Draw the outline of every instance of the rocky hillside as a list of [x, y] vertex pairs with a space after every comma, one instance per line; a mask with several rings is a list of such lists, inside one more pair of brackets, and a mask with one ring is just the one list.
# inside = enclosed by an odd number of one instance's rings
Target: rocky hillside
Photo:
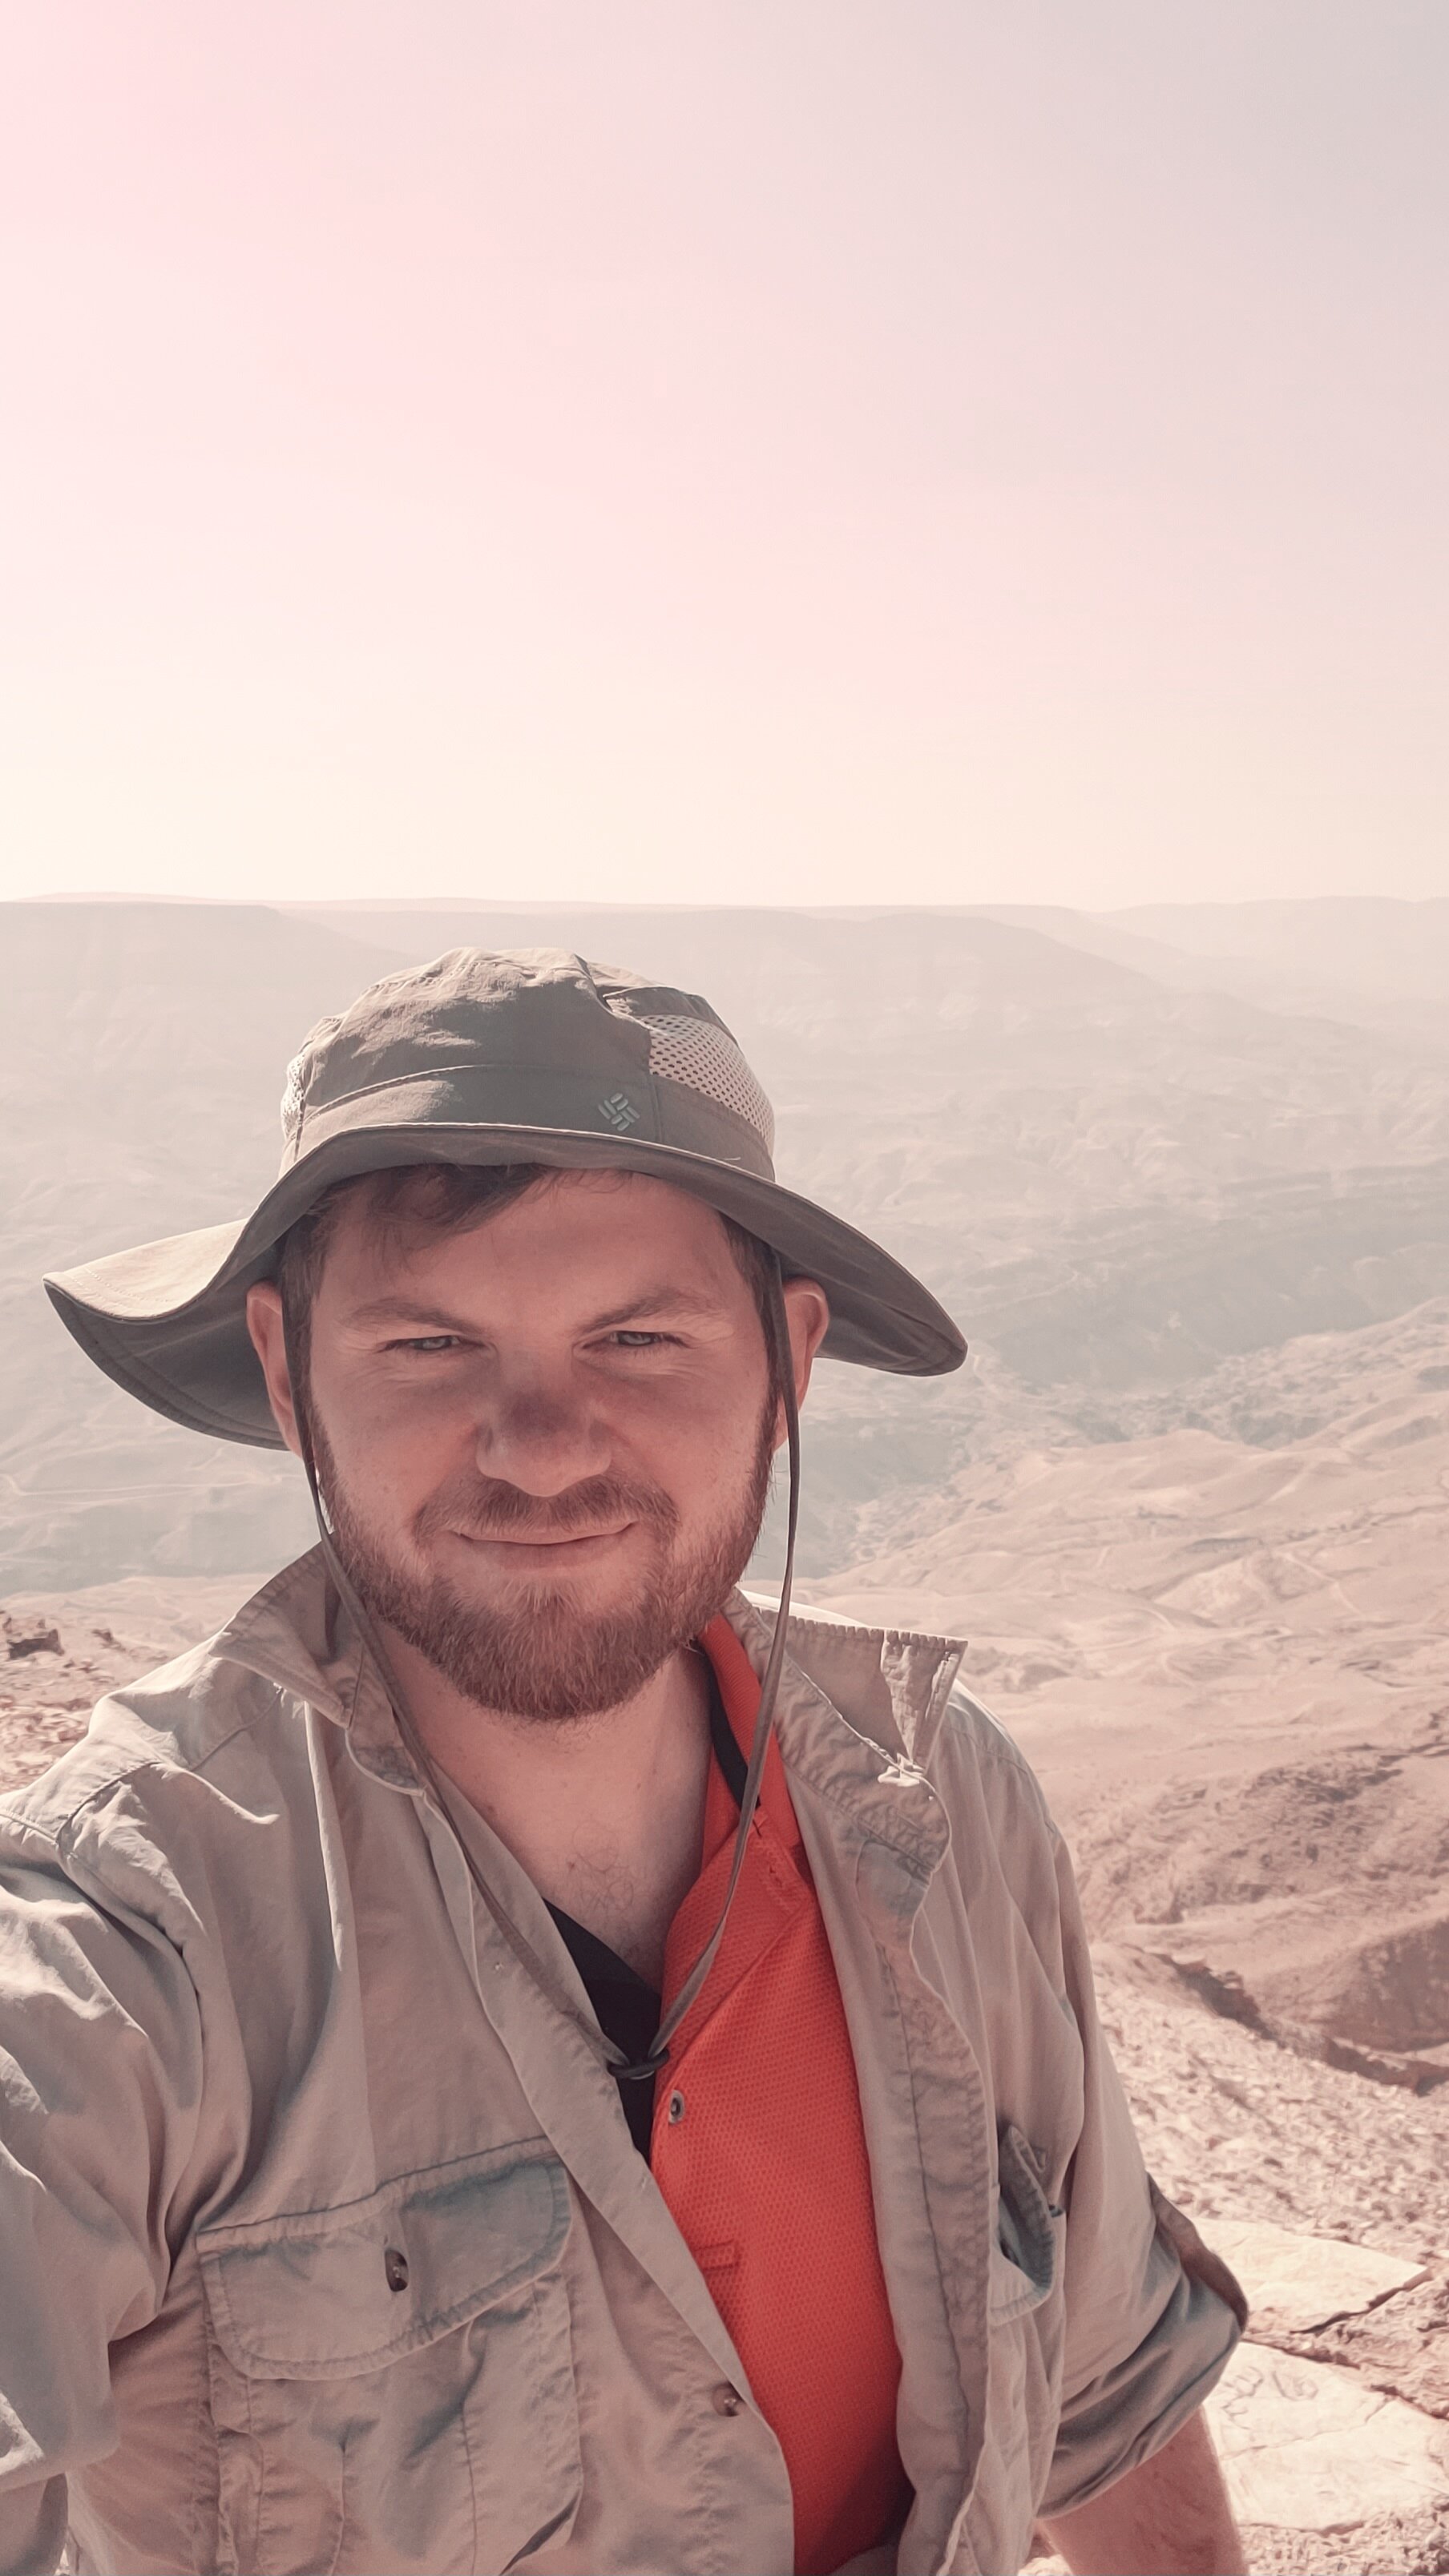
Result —
[[1352, 1334], [1301, 1337], [1218, 1370], [1183, 1397], [1142, 1396], [1120, 1407], [1089, 1443], [1063, 1414], [1002, 1390], [1002, 1411], [1016, 1405], [1005, 1453], [963, 1465], [918, 1513], [884, 1493], [864, 1526], [876, 1546], [846, 1571], [808, 1587], [822, 1603], [878, 1620], [906, 1620], [969, 1636], [968, 1676], [1046, 1760], [1069, 1809], [1116, 1764], [1119, 1740], [1139, 1762], [1149, 1707], [1165, 1721], [1146, 1753], [1149, 1780], [1181, 1781], [1184, 1765], [1228, 1771], [1304, 1742], [1406, 1741], [1436, 1717], [1447, 1689], [1442, 1573], [1449, 1556], [1449, 1302], [1437, 1299], [1388, 1325]]

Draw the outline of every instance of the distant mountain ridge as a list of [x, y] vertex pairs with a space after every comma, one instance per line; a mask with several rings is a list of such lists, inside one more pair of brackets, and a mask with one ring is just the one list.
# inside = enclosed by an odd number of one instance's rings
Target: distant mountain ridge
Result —
[[1167, 985], [1231, 992], [1281, 1012], [1337, 1018], [1374, 1030], [1412, 1034], [1431, 1047], [1449, 1046], [1449, 897], [1409, 901], [1365, 897], [1247, 903], [1140, 906], [1101, 915], [1033, 907], [993, 907], [996, 917], [1040, 928], [1067, 943], [1132, 966]]

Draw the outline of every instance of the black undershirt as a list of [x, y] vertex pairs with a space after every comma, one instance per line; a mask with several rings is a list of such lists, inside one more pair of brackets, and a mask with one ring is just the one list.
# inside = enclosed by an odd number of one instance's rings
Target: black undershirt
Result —
[[[635, 2063], [642, 2061], [653, 2044], [662, 2015], [661, 1995], [609, 1946], [558, 1907], [547, 1907], [581, 1978], [600, 2029]], [[713, 1756], [738, 1809], [742, 1801], [747, 1765], [733, 1735], [711, 1667], [709, 1721]], [[645, 2161], [649, 2162], [656, 2078], [652, 2077], [620, 2080], [620, 2096], [633, 2141]]]

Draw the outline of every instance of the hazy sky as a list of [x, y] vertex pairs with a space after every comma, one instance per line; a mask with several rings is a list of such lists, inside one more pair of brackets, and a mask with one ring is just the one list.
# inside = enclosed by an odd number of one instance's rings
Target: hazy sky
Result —
[[1137, 902], [1185, 897], [1449, 891], [1449, 7], [1444, 0], [992, 0], [249, 0], [10, 0], [1, 142], [0, 832], [4, 890], [661, 899]]

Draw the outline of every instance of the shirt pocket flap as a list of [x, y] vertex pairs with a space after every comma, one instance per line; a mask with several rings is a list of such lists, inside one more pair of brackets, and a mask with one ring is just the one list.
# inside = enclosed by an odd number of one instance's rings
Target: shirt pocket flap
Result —
[[1049, 2204], [1042, 2188], [1033, 2151], [1023, 2134], [1010, 2124], [1000, 2131], [998, 2146], [999, 2186], [996, 2235], [991, 2249], [990, 2310], [992, 2324], [1002, 2323], [1033, 2310], [1049, 2297], [1057, 2281], [1063, 2212]]
[[252, 2378], [325, 2379], [375, 2370], [460, 2326], [545, 2270], [558, 2256], [569, 2226], [569, 2192], [563, 2166], [554, 2158], [505, 2150], [444, 2165], [388, 2183], [367, 2198], [325, 2211], [291, 2213], [198, 2231], [197, 2242], [214, 2330], [231, 2364]]

